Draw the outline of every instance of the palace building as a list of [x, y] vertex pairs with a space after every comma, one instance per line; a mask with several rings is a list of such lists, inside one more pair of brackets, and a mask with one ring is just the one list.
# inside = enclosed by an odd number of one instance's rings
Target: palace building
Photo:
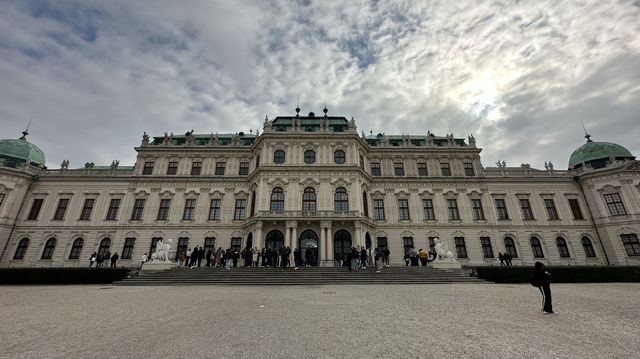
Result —
[[612, 143], [592, 141], [587, 135], [587, 142], [571, 154], [567, 170], [558, 170], [549, 162], [540, 170], [525, 164], [513, 168], [500, 161], [496, 167], [484, 167], [474, 137], [461, 138], [428, 133], [412, 135], [358, 134], [354, 119], [328, 116], [326, 107], [323, 115], [296, 115], [265, 119], [262, 133], [198, 134], [143, 136], [134, 166], [120, 166], [116, 160], [109, 167], [87, 163], [81, 168], [70, 168], [67, 160], [57, 169], [46, 169], [44, 152], [26, 140], [27, 133], [17, 139], [0, 140], [0, 267], [86, 267], [92, 252], [118, 252], [121, 265], [136, 266], [144, 253], [152, 253], [158, 239], [172, 239], [172, 257], [195, 246], [210, 248], [287, 246], [313, 251], [320, 266], [334, 266], [334, 257], [343, 256], [350, 246], [389, 247], [392, 265], [403, 263], [404, 252], [411, 248], [428, 250], [436, 236], [446, 244], [464, 266], [498, 265], [498, 252], [510, 252], [514, 265], [532, 265], [536, 260], [552, 265], [640, 265], [640, 163], [627, 149]]

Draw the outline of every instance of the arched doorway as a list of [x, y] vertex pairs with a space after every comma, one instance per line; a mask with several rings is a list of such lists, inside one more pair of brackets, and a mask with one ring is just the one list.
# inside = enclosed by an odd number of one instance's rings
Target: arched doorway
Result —
[[278, 249], [284, 246], [284, 235], [281, 231], [277, 230], [272, 230], [267, 234], [265, 242], [265, 247], [268, 248], [273, 248]]
[[250, 232], [247, 237], [246, 246], [246, 248], [253, 248], [253, 234]]
[[372, 248], [372, 242], [371, 237], [369, 233], [370, 232], [366, 232], [365, 239], [365, 247], [368, 248]]
[[302, 264], [305, 265], [318, 266], [318, 236], [314, 231], [310, 230], [306, 230], [301, 233], [299, 240], [300, 256]]
[[352, 244], [350, 232], [342, 229], [337, 231], [334, 235], [334, 259], [337, 260], [343, 259], [343, 266], [346, 266], [350, 265], [347, 260], [348, 258], [348, 253], [351, 249]]

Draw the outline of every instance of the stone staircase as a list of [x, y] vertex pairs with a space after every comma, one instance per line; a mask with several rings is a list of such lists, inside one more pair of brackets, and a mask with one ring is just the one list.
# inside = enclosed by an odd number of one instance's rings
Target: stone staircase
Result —
[[324, 285], [347, 284], [436, 284], [459, 283], [491, 283], [484, 280], [469, 276], [466, 270], [425, 268], [419, 267], [398, 267], [384, 268], [379, 271], [369, 268], [351, 272], [346, 268], [324, 267], [300, 268], [296, 270], [288, 267], [285, 271], [273, 268], [253, 268], [239, 267], [228, 270], [221, 268], [175, 268], [167, 270], [137, 272], [132, 277], [113, 283], [114, 285], [129, 286], [201, 285]]

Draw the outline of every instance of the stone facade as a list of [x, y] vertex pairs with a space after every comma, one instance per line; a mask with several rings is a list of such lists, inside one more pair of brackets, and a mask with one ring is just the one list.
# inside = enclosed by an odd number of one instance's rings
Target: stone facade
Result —
[[[532, 169], [528, 164], [510, 168], [503, 162], [494, 167], [483, 167], [474, 137], [454, 138], [453, 134], [441, 137], [430, 134], [418, 136], [358, 135], [354, 120], [326, 116], [306, 116], [278, 117], [272, 121], [265, 119], [262, 133], [166, 135], [152, 138], [145, 134], [134, 166], [94, 166], [92, 162], [79, 169], [69, 169], [67, 160], [58, 170], [26, 165], [14, 167], [0, 166], [0, 265], [4, 267], [61, 267], [88, 266], [88, 257], [102, 247], [120, 255], [122, 265], [135, 266], [144, 252], [150, 252], [153, 238], [173, 239], [173, 259], [178, 245], [211, 247], [285, 245], [295, 249], [303, 239], [317, 248], [320, 265], [333, 265], [333, 260], [347, 245], [389, 245], [392, 265], [402, 263], [406, 247], [429, 249], [431, 237], [439, 237], [465, 266], [499, 265], [498, 252], [512, 251], [514, 264], [531, 265], [537, 260], [553, 265], [639, 265], [640, 259], [632, 242], [625, 247], [620, 235], [633, 239], [640, 230], [640, 163], [632, 159], [612, 160], [608, 166], [596, 169], [554, 170], [550, 163], [545, 170]], [[613, 204], [619, 196], [625, 213], [610, 211]]]

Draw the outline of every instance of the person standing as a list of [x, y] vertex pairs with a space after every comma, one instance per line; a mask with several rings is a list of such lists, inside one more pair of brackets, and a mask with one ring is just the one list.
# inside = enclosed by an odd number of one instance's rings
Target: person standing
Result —
[[210, 248], [209, 248], [206, 254], [206, 267], [210, 267], [211, 265], [212, 258], [213, 254], [213, 250]]
[[89, 259], [90, 263], [89, 267], [92, 267], [95, 261], [97, 256], [95, 251], [90, 257]]
[[205, 256], [205, 254], [204, 250], [202, 246], [200, 246], [198, 251], [198, 255], [197, 266], [200, 267], [201, 265], [201, 263]]
[[183, 252], [181, 252], [178, 258], [179, 260], [179, 267], [182, 267], [184, 265], [186, 258], [185, 253]]
[[[300, 263], [301, 258], [300, 249], [298, 248], [297, 247], [294, 251], [294, 266], [295, 264], [294, 270], [298, 270]], [[309, 251], [309, 249], [306, 250]]]
[[366, 269], [367, 267], [367, 251], [363, 246], [360, 251], [360, 267]]
[[502, 253], [500, 251], [498, 254], [498, 258], [500, 262], [500, 266], [504, 266], [504, 257]]
[[225, 261], [226, 269], [230, 269], [231, 267], [232, 260], [233, 254], [233, 248], [230, 248], [225, 251]]
[[117, 268], [117, 262], [119, 258], [118, 253], [117, 255], [117, 251], [113, 256], [112, 255], [110, 260], [111, 262], [111, 268]]
[[383, 256], [384, 266], [386, 267], [390, 267], [389, 263], [390, 251], [386, 245], [383, 251]]
[[374, 252], [370, 246], [368, 249], [367, 247], [367, 259], [368, 267], [373, 268], [374, 266]]
[[419, 249], [418, 254], [420, 262], [423, 268], [427, 266], [427, 254], [422, 250], [424, 249]]
[[185, 264], [185, 266], [190, 266], [192, 265], [190, 261], [191, 259], [192, 252], [191, 248], [188, 248], [187, 252], [185, 254], [186, 259]]
[[552, 304], [552, 299], [550, 289], [550, 280], [551, 276], [550, 272], [546, 270], [544, 264], [540, 262], [536, 262], [534, 265], [534, 269], [533, 274], [531, 278], [531, 284], [535, 286], [540, 290], [542, 297], [542, 312], [545, 314], [558, 314], [553, 311]]

